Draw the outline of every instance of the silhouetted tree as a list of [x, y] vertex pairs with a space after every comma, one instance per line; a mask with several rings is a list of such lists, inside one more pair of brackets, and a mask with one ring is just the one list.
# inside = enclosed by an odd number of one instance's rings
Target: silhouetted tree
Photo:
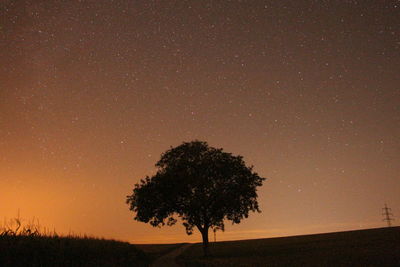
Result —
[[154, 176], [143, 179], [133, 188], [133, 194], [127, 197], [127, 202], [130, 206], [130, 210], [136, 213], [135, 220], [151, 224], [153, 226], [174, 225], [177, 221], [176, 217], [180, 217], [188, 235], [192, 234], [196, 226], [202, 235], [204, 254], [208, 255], [208, 230], [216, 228], [224, 231], [224, 219], [229, 220], [237, 224], [244, 218], [248, 217], [250, 211], [260, 212], [257, 200], [256, 187], [262, 185], [263, 178], [253, 171], [253, 166], [247, 167], [241, 156], [235, 156], [220, 149], [209, 147], [206, 142], [194, 141], [184, 143], [163, 153], [160, 160], [156, 164], [157, 172]]

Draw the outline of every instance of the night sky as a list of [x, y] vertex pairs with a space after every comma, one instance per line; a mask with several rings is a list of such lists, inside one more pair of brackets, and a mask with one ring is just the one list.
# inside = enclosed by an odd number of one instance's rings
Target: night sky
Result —
[[198, 139], [237, 155], [241, 154], [248, 165], [253, 165], [260, 176], [268, 178], [258, 192], [261, 214], [255, 213], [238, 225], [227, 224], [226, 233], [217, 233], [217, 240], [257, 238], [378, 227], [383, 227], [381, 209], [386, 202], [400, 221], [400, 1], [371, 0], [269, 1], [244, 0], [158, 1], [108, 0], [76, 1], [0, 0], [0, 219], [16, 217], [18, 210], [25, 221], [38, 217], [41, 225], [62, 233], [74, 232], [141, 243], [200, 242], [200, 234], [187, 237], [183, 226], [154, 228], [147, 224], [134, 221], [125, 199], [139, 179], [156, 172], [154, 165], [164, 151], [183, 142]]

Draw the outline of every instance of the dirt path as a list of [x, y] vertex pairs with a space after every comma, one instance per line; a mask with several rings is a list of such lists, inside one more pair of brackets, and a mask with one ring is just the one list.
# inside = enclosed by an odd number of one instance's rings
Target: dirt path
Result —
[[175, 262], [175, 258], [180, 255], [183, 251], [192, 245], [194, 245], [189, 243], [190, 244], [185, 244], [174, 250], [162, 256], [153, 262], [150, 266], [153, 267], [167, 267], [165, 266], [172, 267], [179, 267], [179, 265]]

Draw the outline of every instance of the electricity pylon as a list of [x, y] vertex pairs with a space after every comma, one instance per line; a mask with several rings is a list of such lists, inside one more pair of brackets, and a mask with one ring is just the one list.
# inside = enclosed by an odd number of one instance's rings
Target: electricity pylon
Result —
[[387, 221], [388, 227], [391, 227], [392, 226], [391, 221], [395, 221], [394, 220], [391, 216], [393, 216], [392, 212], [391, 214], [391, 209], [387, 207], [387, 205], [385, 202], [385, 207], [383, 208], [383, 212], [382, 214], [384, 217], [383, 221]]

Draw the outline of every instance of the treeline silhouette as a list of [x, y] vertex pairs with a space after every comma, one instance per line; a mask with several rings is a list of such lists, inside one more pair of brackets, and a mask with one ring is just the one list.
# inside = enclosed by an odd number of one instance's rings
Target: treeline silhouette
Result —
[[4, 223], [0, 230], [0, 266], [147, 266], [149, 261], [145, 253], [129, 243], [92, 237], [71, 234], [64, 236], [60, 236], [54, 231], [50, 232], [41, 227], [38, 223], [29, 223], [24, 226], [19, 218], [16, 218]]

